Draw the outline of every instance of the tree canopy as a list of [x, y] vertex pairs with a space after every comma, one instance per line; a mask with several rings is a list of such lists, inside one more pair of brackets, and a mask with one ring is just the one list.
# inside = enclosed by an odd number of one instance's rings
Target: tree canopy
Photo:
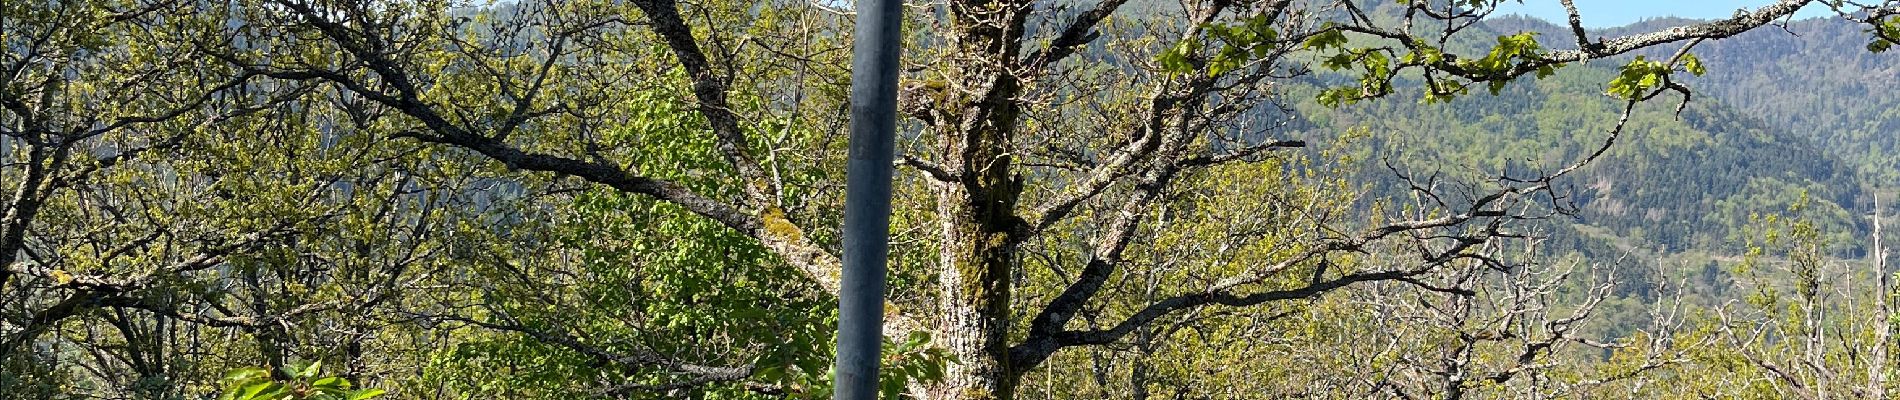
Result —
[[[1892, 80], [1857, 85], [1819, 80], [1792, 100], [1815, 115], [1760, 115], [1784, 102], [1732, 100], [1735, 83], [1772, 79], [1723, 69], [1760, 60], [1745, 55], [1805, 6], [1831, 8], [1829, 48], [1829, 62], [1774, 67], [1825, 76], [1828, 67], [1894, 76], [1900, 4], [1783, 0], [1715, 21], [1670, 20], [1592, 31], [1568, 0], [1569, 20], [1549, 23], [1493, 15], [1500, 1], [951, 0], [911, 3], [906, 16], [883, 388], [885, 396], [932, 399], [1404, 397], [1885, 397], [1893, 360], [1891, 288], [1879, 239], [1881, 186], [1863, 183], [1892, 173]], [[817, 398], [830, 396], [852, 16], [847, 3], [786, 1], [76, 0], [0, 4], [0, 318], [0, 398], [365, 398], [386, 392], [394, 398]], [[1829, 130], [1825, 136], [1792, 134], [1790, 126]]]

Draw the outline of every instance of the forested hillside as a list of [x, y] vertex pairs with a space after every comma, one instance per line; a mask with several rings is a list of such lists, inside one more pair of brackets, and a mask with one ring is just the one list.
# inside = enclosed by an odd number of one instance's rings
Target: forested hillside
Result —
[[[1619, 237], [1645, 246], [1739, 252], [1739, 230], [1751, 212], [1785, 209], [1804, 190], [1829, 209], [1827, 224], [1839, 232], [1851, 232], [1859, 225], [1845, 214], [1863, 197], [1855, 166], [1823, 150], [1805, 135], [1766, 127], [1763, 123], [1712, 99], [1692, 103], [1678, 115], [1673, 104], [1650, 104], [1630, 117], [1636, 127], [1624, 140], [1628, 145], [1611, 148], [1602, 161], [1582, 169], [1563, 191], [1579, 210], [1573, 222], [1613, 230]], [[1334, 132], [1356, 127], [1394, 134], [1367, 137], [1370, 161], [1363, 171], [1367, 176], [1390, 175], [1386, 160], [1410, 174], [1441, 174], [1468, 179], [1496, 176], [1532, 176], [1588, 154], [1600, 145], [1612, 116], [1620, 112], [1617, 100], [1600, 94], [1601, 86], [1614, 72], [1574, 67], [1572, 74], [1506, 89], [1497, 96], [1471, 96], [1440, 105], [1405, 102], [1388, 102], [1330, 110], [1314, 107], [1309, 111], [1317, 132]], [[1402, 194], [1405, 187], [1386, 187]]]
[[[1872, 191], [1883, 188], [1896, 169], [1891, 163], [1900, 99], [1900, 54], [1866, 52], [1849, 42], [1858, 26], [1841, 19], [1811, 19], [1790, 23], [1786, 30], [1758, 31], [1697, 46], [1693, 51], [1708, 66], [1708, 74], [1683, 79], [1696, 98], [1678, 113], [1676, 98], [1649, 104], [1630, 117], [1637, 127], [1625, 140], [1629, 145], [1611, 148], [1605, 160], [1582, 169], [1568, 194], [1579, 210], [1574, 221], [1612, 235], [1616, 241], [1659, 251], [1700, 250], [1737, 255], [1744, 244], [1739, 235], [1750, 214], [1785, 209], [1805, 193], [1817, 202], [1819, 222], [1836, 234], [1837, 250], [1859, 258], [1862, 243], [1850, 238], [1866, 234]], [[1601, 92], [1625, 58], [1568, 67], [1567, 74], [1533, 84], [1510, 86], [1495, 96], [1465, 96], [1442, 105], [1397, 101], [1330, 109], [1314, 105], [1302, 109], [1320, 134], [1362, 127], [1382, 134], [1370, 136], [1367, 156], [1429, 173], [1475, 176], [1525, 174], [1556, 168], [1596, 148], [1621, 105]], [[1533, 32], [1542, 37], [1563, 37], [1563, 27], [1543, 21], [1510, 15], [1483, 24], [1495, 34]], [[1605, 35], [1649, 31], [1696, 21], [1660, 18], [1631, 26], [1603, 30]], [[1366, 174], [1391, 174], [1384, 164], [1368, 163]], [[1651, 51], [1649, 57], [1669, 57], [1668, 51]]]
[[[1659, 19], [1609, 30], [1492, 14], [1499, 1], [955, 0], [906, 3], [895, 88], [852, 82], [854, 3], [825, 1], [673, 0], [79, 0], [0, 2], [0, 288], [0, 399], [813, 399], [833, 397], [844, 261], [889, 264], [883, 311], [878, 397], [937, 400], [1064, 398], [1192, 399], [1893, 398], [1900, 323], [1886, 238], [1900, 175], [1900, 3], [1779, 0], [1717, 20]], [[857, 90], [896, 95], [897, 136], [887, 238], [888, 258], [859, 256], [841, 228], [848, 200], [846, 154], [876, 148], [849, 141]], [[1831, 19], [1787, 22], [1802, 8], [1830, 7]]]
[[[1696, 46], [1693, 53], [1709, 66], [1707, 74], [1683, 79], [1695, 96], [1682, 110], [1674, 98], [1645, 105], [1630, 117], [1637, 127], [1606, 152], [1604, 161], [1583, 167], [1562, 192], [1576, 212], [1548, 221], [1544, 251], [1595, 260], [1617, 260], [1625, 277], [1617, 296], [1637, 304], [1654, 302], [1675, 284], [1688, 301], [1715, 305], [1735, 295], [1735, 285], [1748, 279], [1734, 262], [1760, 249], [1762, 216], [1780, 214], [1797, 205], [1805, 223], [1813, 224], [1827, 257], [1848, 260], [1868, 258], [1875, 195], [1892, 196], [1894, 142], [1900, 99], [1900, 54], [1864, 52], [1846, 42], [1862, 28], [1842, 19], [1811, 19], [1787, 23], [1786, 30], [1758, 31]], [[1364, 129], [1360, 175], [1429, 174], [1473, 180], [1512, 175], [1533, 176], [1596, 149], [1620, 104], [1602, 90], [1625, 59], [1568, 67], [1568, 74], [1502, 89], [1497, 95], [1460, 97], [1443, 104], [1398, 101], [1330, 108], [1311, 103], [1301, 109], [1315, 135]], [[1564, 37], [1566, 27], [1514, 15], [1487, 20], [1482, 26], [1497, 35], [1532, 32], [1542, 37]], [[1698, 21], [1659, 19], [1602, 31], [1607, 35], [1649, 31]], [[1603, 321], [1606, 326], [1640, 327], [1649, 316], [1629, 313]], [[1406, 194], [1404, 181], [1367, 179], [1381, 184], [1374, 192]], [[1851, 270], [1835, 272], [1848, 281], [1878, 277]], [[1670, 50], [1642, 52], [1648, 57], [1670, 57]], [[1660, 276], [1629, 271], [1674, 270]]]

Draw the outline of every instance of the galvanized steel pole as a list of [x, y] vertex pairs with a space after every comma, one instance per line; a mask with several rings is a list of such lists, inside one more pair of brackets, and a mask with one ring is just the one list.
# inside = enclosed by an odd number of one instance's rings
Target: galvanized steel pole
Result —
[[851, 83], [851, 124], [844, 223], [839, 325], [834, 400], [872, 400], [878, 397], [880, 354], [887, 260], [894, 145], [900, 33], [901, 0], [858, 0]]

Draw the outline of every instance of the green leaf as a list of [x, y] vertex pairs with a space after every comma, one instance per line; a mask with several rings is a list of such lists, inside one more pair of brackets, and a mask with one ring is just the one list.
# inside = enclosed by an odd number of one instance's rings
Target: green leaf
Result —
[[268, 372], [262, 368], [254, 367], [240, 368], [234, 369], [226, 373], [222, 381], [229, 383], [243, 383], [268, 377]]
[[1178, 74], [1190, 72], [1195, 68], [1188, 58], [1188, 55], [1198, 50], [1198, 42], [1192, 39], [1186, 39], [1158, 55], [1157, 60], [1163, 70], [1171, 74]]
[[309, 362], [292, 375], [299, 378], [312, 378], [316, 377], [321, 368], [321, 360]]
[[1668, 73], [1668, 69], [1661, 62], [1649, 60], [1642, 56], [1637, 57], [1619, 69], [1619, 75], [1611, 81], [1607, 90], [1609, 94], [1628, 100], [1632, 100], [1640, 97], [1649, 90], [1660, 86], [1664, 75]]
[[367, 389], [363, 389], [352, 392], [345, 400], [366, 400], [381, 396], [387, 393], [385, 390], [376, 388], [371, 388]]
[[1706, 72], [1705, 68], [1699, 59], [1699, 58], [1691, 54], [1684, 54], [1682, 61], [1684, 66], [1684, 70], [1696, 76], [1703, 76]]
[[327, 377], [325, 378], [317, 379], [311, 384], [313, 387], [326, 388], [333, 388], [346, 389], [350, 387], [351, 383], [346, 379], [339, 377]]
[[1305, 41], [1302, 46], [1307, 49], [1320, 50], [1330, 48], [1342, 48], [1348, 43], [1348, 39], [1340, 29], [1329, 28], [1314, 34]]
[[289, 396], [288, 387], [281, 383], [277, 382], [260, 382], [245, 386], [243, 390], [235, 398], [239, 400], [275, 400], [285, 398]]
[[1347, 53], [1340, 53], [1326, 59], [1321, 65], [1332, 70], [1340, 70], [1351, 66], [1354, 57]]

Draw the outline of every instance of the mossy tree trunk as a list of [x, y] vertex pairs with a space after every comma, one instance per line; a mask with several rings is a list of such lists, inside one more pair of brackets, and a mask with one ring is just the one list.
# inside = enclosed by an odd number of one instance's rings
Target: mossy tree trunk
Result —
[[[930, 393], [937, 399], [1009, 399], [1016, 373], [1009, 364], [1007, 334], [1010, 328], [1009, 300], [1011, 295], [1010, 274], [1014, 267], [1007, 209], [1015, 204], [1016, 190], [1006, 180], [1003, 186], [981, 193], [974, 193], [956, 185], [944, 185], [939, 190], [944, 242], [940, 255], [940, 300], [937, 333], [941, 344], [956, 360], [949, 366], [946, 380]], [[961, 199], [975, 199], [980, 201], [955, 201]]]
[[[1018, 372], [1008, 364], [1010, 319], [1011, 275], [1016, 265], [1016, 251], [1022, 232], [1022, 219], [1014, 213], [1022, 189], [1021, 178], [1011, 171], [1012, 159], [1007, 146], [1010, 130], [1007, 125], [992, 126], [970, 133], [977, 136], [970, 141], [946, 134], [945, 148], [953, 154], [968, 154], [955, 158], [968, 164], [953, 166], [961, 172], [958, 182], [944, 182], [937, 185], [938, 210], [940, 215], [942, 244], [939, 261], [939, 303], [938, 340], [957, 360], [949, 367], [946, 381], [931, 391], [932, 397], [940, 399], [1008, 399]], [[997, 117], [994, 122], [1012, 121], [1015, 115]]]
[[935, 183], [941, 229], [937, 342], [956, 359], [947, 368], [947, 379], [926, 391], [932, 399], [980, 400], [1012, 398], [1019, 370], [1009, 363], [1011, 276], [1016, 266], [1016, 251], [1025, 234], [1023, 219], [1015, 213], [1023, 190], [1022, 178], [1014, 170], [1014, 142], [1022, 109], [1023, 81], [1014, 70], [1022, 45], [1024, 21], [1030, 10], [1027, 2], [1004, 0], [951, 1], [950, 8], [957, 46], [966, 57], [957, 68], [946, 100], [936, 106], [933, 128], [937, 133], [937, 148], [951, 179]]

